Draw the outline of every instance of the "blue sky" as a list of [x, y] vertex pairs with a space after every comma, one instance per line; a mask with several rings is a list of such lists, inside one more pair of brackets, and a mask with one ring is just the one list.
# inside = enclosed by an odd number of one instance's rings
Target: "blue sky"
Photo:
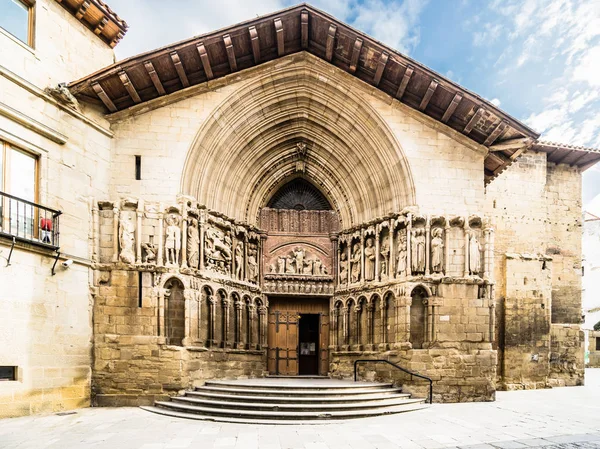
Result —
[[[310, 3], [404, 53], [493, 102], [511, 115], [543, 133], [543, 139], [600, 148], [600, 0], [315, 0]], [[115, 50], [119, 59], [268, 13], [298, 3], [284, 0], [179, 0], [177, 7], [163, 0], [108, 0], [109, 5], [130, 24], [130, 30]], [[584, 207], [600, 215], [600, 164], [584, 173], [583, 197]]]

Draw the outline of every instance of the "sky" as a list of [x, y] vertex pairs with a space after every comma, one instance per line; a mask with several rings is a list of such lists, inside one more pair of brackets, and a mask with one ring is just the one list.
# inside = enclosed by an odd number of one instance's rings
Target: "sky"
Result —
[[[542, 133], [542, 139], [564, 143], [600, 148], [600, 0], [311, 0], [311, 4], [422, 63], [439, 73], [486, 98], [509, 114]], [[121, 59], [294, 5], [298, 3], [286, 0], [178, 0], [175, 8], [172, 2], [161, 0], [106, 0], [112, 9], [130, 24], [129, 31], [116, 48], [117, 59]], [[586, 209], [600, 216], [600, 163], [583, 174], [583, 204]]]

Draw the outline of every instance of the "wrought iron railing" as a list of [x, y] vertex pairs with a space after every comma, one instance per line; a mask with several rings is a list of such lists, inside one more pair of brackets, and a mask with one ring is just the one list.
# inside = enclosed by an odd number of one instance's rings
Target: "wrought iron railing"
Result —
[[23, 199], [0, 191], [0, 236], [6, 236], [17, 240], [55, 249], [59, 249], [59, 216], [63, 213], [61, 212]]
[[357, 368], [359, 363], [385, 363], [410, 375], [412, 380], [413, 375], [415, 377], [421, 378], [429, 382], [429, 402], [431, 405], [433, 396], [432, 395], [432, 379], [426, 376], [413, 372], [385, 359], [360, 359], [354, 361], [354, 381], [357, 382]]

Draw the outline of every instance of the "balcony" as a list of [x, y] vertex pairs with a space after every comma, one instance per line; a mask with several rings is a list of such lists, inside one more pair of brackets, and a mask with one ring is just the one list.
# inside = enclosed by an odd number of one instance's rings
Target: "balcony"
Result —
[[16, 241], [27, 243], [55, 250], [59, 249], [59, 218], [62, 212], [22, 199], [0, 191], [0, 237], [6, 237]]

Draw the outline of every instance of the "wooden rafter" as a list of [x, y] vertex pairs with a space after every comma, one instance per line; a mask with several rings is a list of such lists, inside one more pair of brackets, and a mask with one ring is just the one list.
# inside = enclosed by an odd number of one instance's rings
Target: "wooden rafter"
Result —
[[103, 89], [98, 82], [95, 82], [91, 84], [94, 91], [110, 112], [116, 112], [117, 110], [116, 106], [114, 104]]
[[274, 24], [276, 32], [277, 49], [278, 55], [279, 56], [283, 56], [285, 52], [284, 37], [284, 32], [282, 20], [279, 18], [275, 19], [274, 20]]
[[334, 50], [334, 45], [336, 32], [337, 30], [337, 26], [333, 24], [330, 24], [328, 31], [326, 43], [326, 52], [325, 59], [330, 62], [332, 61]]
[[408, 65], [406, 69], [398, 89], [396, 94], [396, 98], [399, 100], [402, 98], [406, 90], [408, 84], [414, 71], [414, 68], [410, 65]]
[[570, 165], [575, 166], [584, 158], [590, 154], [590, 153], [585, 152], [581, 152], [583, 153], [577, 157], [572, 161], [571, 161]]
[[385, 68], [387, 64], [389, 58], [389, 54], [385, 52], [383, 52], [379, 58], [376, 70], [373, 81], [375, 86], [378, 86], [380, 84], [383, 74]]
[[108, 22], [108, 17], [107, 19], [104, 15], [102, 18], [96, 26], [94, 30], [94, 32], [96, 35], [100, 35]]
[[484, 142], [484, 146], [489, 146], [493, 144], [500, 135], [505, 129], [508, 124], [507, 120], [502, 120], [494, 129], [489, 135]]
[[125, 71], [121, 71], [118, 75], [123, 85], [132, 99], [136, 104], [141, 102], [141, 99], [137, 91], [133, 85], [126, 72]]
[[260, 50], [260, 44], [259, 39], [258, 32], [255, 26], [248, 27], [250, 37], [253, 56], [255, 64], [259, 64], [261, 59]]
[[517, 150], [524, 147], [528, 147], [532, 142], [532, 138], [513, 138], [515, 139], [510, 139], [496, 144], [490, 145], [489, 149], [491, 153], [492, 152], [508, 150]]
[[429, 103], [439, 84], [437, 80], [433, 79], [430, 83], [428, 88], [418, 108], [422, 111], [424, 111]]
[[469, 134], [470, 133], [477, 122], [481, 117], [485, 110], [484, 108], [480, 106], [476, 112], [473, 115], [463, 130], [464, 135], [465, 134]]
[[232, 72], [237, 72], [237, 63], [234, 48], [231, 37], [228, 33], [223, 36], [223, 42], [224, 42], [227, 54], [229, 65]]
[[75, 17], [80, 20], [87, 12], [91, 4], [89, 0], [84, 0], [77, 10], [75, 14]]
[[360, 52], [363, 44], [363, 40], [361, 38], [357, 37], [354, 43], [351, 58], [349, 69], [349, 72], [353, 74], [354, 73], [356, 72], [360, 55]]
[[441, 120], [443, 123], [447, 123], [460, 103], [463, 97], [460, 93], [456, 93], [453, 98], [451, 102], [444, 113], [444, 114]]
[[149, 75], [153, 84], [159, 95], [165, 95], [166, 93], [165, 89], [151, 61], [145, 61], [144, 64], [145, 68]]
[[567, 150], [564, 155], [553, 162], [557, 165], [561, 163], [574, 153], [574, 150]]
[[208, 80], [214, 79], [214, 76], [211, 65], [209, 57], [204, 44], [205, 43], [199, 42], [196, 47], [201, 59], [202, 65]]
[[306, 10], [301, 10], [301, 45], [302, 49], [307, 49], [309, 45], [309, 12]]
[[496, 152], [494, 153], [490, 153], [488, 156], [489, 159], [500, 165], [504, 165], [509, 164], [512, 162], [510, 158], [500, 152]]
[[174, 65], [179, 78], [184, 88], [190, 86], [186, 73], [179, 56], [177, 51], [171, 51], [170, 56]]

